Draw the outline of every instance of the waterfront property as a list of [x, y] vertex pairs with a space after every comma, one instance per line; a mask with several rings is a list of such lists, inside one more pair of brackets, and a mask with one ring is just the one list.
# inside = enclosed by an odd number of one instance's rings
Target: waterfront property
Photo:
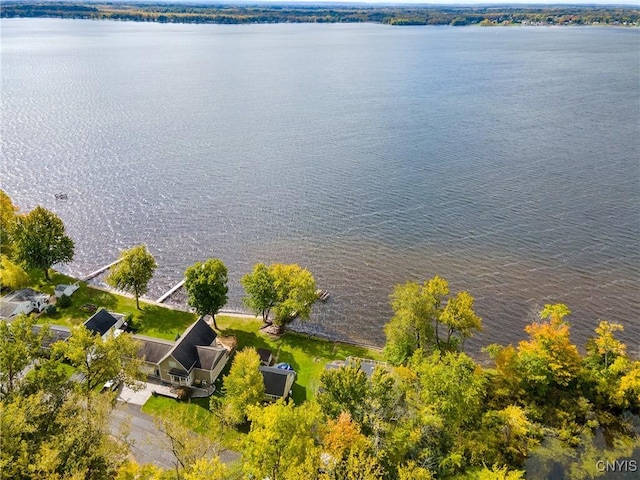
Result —
[[277, 367], [265, 366], [261, 366], [260, 371], [262, 374], [265, 387], [265, 399], [271, 401], [275, 401], [279, 399], [286, 399], [292, 393], [291, 391], [297, 375], [295, 371], [283, 369]]
[[34, 311], [41, 312], [48, 305], [49, 299], [49, 295], [38, 292], [30, 288], [26, 288], [11, 293], [0, 299], [0, 318], [10, 320], [21, 314], [28, 314]]
[[126, 325], [124, 320], [125, 316], [119, 313], [109, 312], [104, 309], [98, 311], [85, 322], [84, 325], [89, 331], [100, 336], [104, 339], [110, 334], [117, 335], [125, 329]]
[[193, 324], [174, 342], [138, 335], [133, 336], [141, 344], [137, 354], [144, 360], [143, 370], [150, 376], [171, 384], [184, 386], [213, 384], [224, 368], [228, 361], [234, 348], [227, 343], [218, 341], [217, 334], [201, 317]]
[[383, 368], [387, 368], [387, 363], [372, 359], [349, 356], [344, 361], [340, 360], [335, 360], [325, 365], [325, 370], [332, 370], [350, 366], [353, 367], [357, 367], [363, 371], [368, 378], [371, 378], [376, 368], [380, 367]]

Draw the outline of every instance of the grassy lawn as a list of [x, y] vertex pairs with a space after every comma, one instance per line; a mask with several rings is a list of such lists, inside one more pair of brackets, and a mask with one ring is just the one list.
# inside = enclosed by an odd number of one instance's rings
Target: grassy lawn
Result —
[[285, 362], [290, 364], [298, 374], [293, 390], [293, 399], [298, 404], [313, 397], [319, 385], [319, 378], [327, 363], [337, 359], [342, 360], [349, 356], [382, 360], [382, 355], [380, 351], [352, 345], [320, 339], [292, 332], [286, 332], [281, 338], [277, 339], [263, 333], [259, 330], [262, 325], [262, 321], [221, 315], [216, 317], [218, 326], [222, 329], [222, 335], [235, 335], [238, 341], [238, 350], [247, 347], [264, 348], [272, 350], [276, 362]]
[[[137, 310], [134, 299], [113, 293], [100, 290], [91, 287], [84, 282], [80, 282], [80, 287], [72, 296], [72, 306], [63, 309], [59, 309], [55, 315], [42, 315], [40, 318], [43, 323], [47, 321], [53, 324], [64, 325], [70, 327], [84, 323], [92, 314], [84, 312], [80, 308], [85, 304], [92, 304], [114, 312], [132, 315], [133, 324], [140, 334], [171, 340], [175, 340], [176, 334], [182, 334], [187, 327], [196, 320], [196, 316], [191, 313], [173, 310], [146, 303], [141, 300], [141, 310]], [[32, 282], [29, 286], [39, 291], [53, 295], [55, 285], [75, 283], [75, 279], [55, 272], [51, 274], [51, 282], [46, 282], [42, 272], [35, 271], [31, 273]]]

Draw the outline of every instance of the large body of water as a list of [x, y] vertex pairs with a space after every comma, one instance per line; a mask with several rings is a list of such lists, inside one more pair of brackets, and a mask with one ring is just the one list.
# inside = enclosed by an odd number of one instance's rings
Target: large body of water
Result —
[[[382, 344], [382, 327], [392, 314], [387, 300], [394, 284], [442, 275], [454, 290], [467, 289], [475, 298], [486, 330], [469, 345], [472, 351], [489, 342], [516, 342], [545, 303], [564, 302], [573, 310], [574, 339], [582, 344], [600, 319], [622, 322], [631, 351], [640, 351], [640, 37], [638, 29], [586, 28], [491, 28], [391, 27], [379, 25], [173, 25], [18, 18], [2, 21], [2, 187], [24, 211], [40, 204], [58, 213], [76, 242], [76, 260], [62, 270], [79, 276], [113, 260], [121, 249], [145, 242], [160, 264], [148, 295], [153, 298], [181, 279], [184, 268], [197, 261], [219, 256], [228, 266], [231, 280], [229, 309], [242, 309], [240, 279], [257, 262], [296, 262], [312, 270], [319, 286], [332, 292], [330, 302], [319, 306], [306, 329], [332, 338]], [[68, 202], [54, 200], [55, 192], [68, 192]]]

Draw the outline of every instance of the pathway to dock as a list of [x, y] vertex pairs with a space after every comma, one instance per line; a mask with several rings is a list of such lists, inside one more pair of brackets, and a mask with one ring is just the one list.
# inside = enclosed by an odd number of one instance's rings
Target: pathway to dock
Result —
[[86, 282], [102, 273], [107, 270], [109, 269], [123, 260], [122, 257], [114, 262], [111, 263], [93, 272], [86, 276], [81, 279], [82, 281]]
[[184, 285], [185, 281], [184, 279], [178, 283], [174, 286], [168, 291], [156, 300], [157, 303], [162, 303], [174, 293]]

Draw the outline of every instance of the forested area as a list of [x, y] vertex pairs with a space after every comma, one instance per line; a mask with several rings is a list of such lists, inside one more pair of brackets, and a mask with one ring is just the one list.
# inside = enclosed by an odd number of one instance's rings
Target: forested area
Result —
[[22, 2], [4, 2], [1, 14], [4, 18], [23, 17], [44, 17], [123, 20], [171, 23], [206, 23], [229, 24], [262, 23], [351, 23], [370, 22], [394, 25], [451, 25], [456, 26], [478, 24], [485, 26], [522, 24], [545, 25], [588, 25], [595, 24], [618, 25], [638, 25], [640, 20], [640, 9], [632, 7], [580, 6], [413, 6], [392, 7], [386, 6], [269, 5], [265, 6], [235, 5], [172, 4], [124, 3], [97, 3], [51, 2], [43, 3], [26, 1]]

